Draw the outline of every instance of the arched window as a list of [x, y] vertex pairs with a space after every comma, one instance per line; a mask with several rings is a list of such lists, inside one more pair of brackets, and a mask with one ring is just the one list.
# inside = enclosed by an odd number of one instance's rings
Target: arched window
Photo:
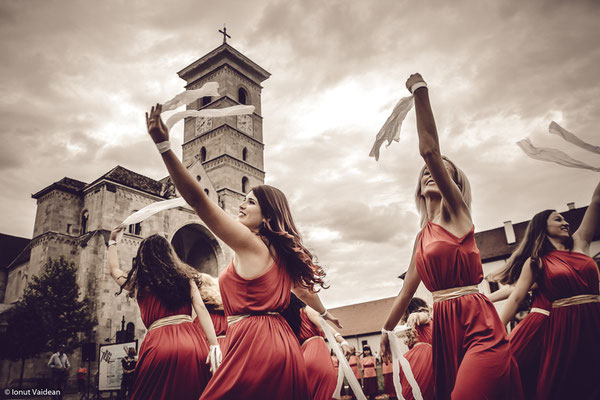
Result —
[[[136, 236], [141, 236], [141, 221], [140, 223], [132, 224], [128, 226], [128, 232], [131, 234], [138, 235]], [[133, 210], [132, 213], [133, 213], [139, 210]]]
[[249, 180], [248, 178], [244, 176], [242, 179], [242, 192], [245, 193], [249, 190]]
[[244, 147], [242, 151], [242, 157], [243, 161], [247, 161], [248, 151], [246, 147]]
[[89, 216], [89, 212], [86, 210], [84, 210], [82, 214], [81, 221], [81, 234], [83, 234], [87, 232]]
[[201, 162], [207, 161], [206, 160], [207, 152], [205, 147], [203, 146], [201, 149], [200, 154]]
[[202, 98], [202, 106], [204, 106], [208, 104], [212, 101], [212, 98], [210, 96], [206, 96]]
[[204, 193], [205, 192], [208, 197], [209, 195], [209, 190], [208, 189], [204, 189]]
[[248, 96], [247, 91], [243, 88], [240, 87], [238, 90], [238, 102], [241, 104], [248, 104]]

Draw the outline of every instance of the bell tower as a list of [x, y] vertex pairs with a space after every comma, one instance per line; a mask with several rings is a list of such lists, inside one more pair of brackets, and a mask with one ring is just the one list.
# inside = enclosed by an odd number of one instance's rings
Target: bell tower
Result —
[[208, 82], [218, 82], [220, 98], [204, 97], [189, 105], [187, 109], [223, 108], [240, 104], [255, 105], [255, 112], [250, 115], [233, 116], [217, 118], [187, 118], [184, 125], [183, 164], [188, 167], [198, 160], [202, 165], [217, 192], [220, 206], [236, 216], [239, 204], [251, 187], [264, 183], [264, 151], [261, 109], [261, 83], [269, 78], [271, 74], [225, 42], [228, 36], [225, 30], [223, 44], [178, 72], [179, 77], [186, 81], [186, 89], [196, 89]]

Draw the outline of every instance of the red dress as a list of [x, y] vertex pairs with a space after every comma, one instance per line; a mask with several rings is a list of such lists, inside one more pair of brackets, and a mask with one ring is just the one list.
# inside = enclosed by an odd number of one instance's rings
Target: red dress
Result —
[[375, 357], [371, 356], [364, 356], [361, 360], [361, 364], [363, 371], [363, 378], [364, 394], [368, 396], [376, 395], [378, 391], [377, 377], [376, 370], [376, 361]]
[[334, 367], [328, 346], [327, 346], [319, 329], [310, 320], [306, 314], [305, 309], [300, 309], [301, 322], [299, 334], [299, 339], [302, 344], [301, 346], [306, 368], [309, 390], [313, 400], [331, 400], [337, 384], [337, 374]]
[[351, 368], [354, 373], [355, 376], [359, 382], [360, 384], [361, 378], [361, 373], [358, 366], [359, 360], [358, 356], [354, 355], [350, 356], [350, 357], [348, 361]]
[[524, 394], [526, 399], [534, 399], [536, 391], [543, 340], [548, 319], [548, 316], [543, 313], [535, 311], [536, 308], [550, 312], [552, 307], [550, 302], [537, 289], [533, 291], [533, 299], [532, 310], [511, 332], [509, 336], [510, 345], [513, 356], [518, 365]]
[[[485, 295], [476, 293], [434, 303], [433, 340], [433, 362], [436, 399], [515, 399], [522, 398], [518, 368], [511, 355], [505, 328], [502, 324], [493, 305]], [[474, 237], [474, 227], [462, 237], [458, 238], [439, 225], [429, 221], [419, 235], [415, 257], [418, 274], [428, 290], [433, 291], [478, 284], [483, 280], [483, 274], [481, 261]]]
[[[415, 326], [417, 333], [417, 342], [404, 355], [410, 365], [414, 377], [419, 387], [424, 400], [432, 400], [434, 397], [434, 383], [432, 365], [432, 348], [431, 344], [432, 338], [432, 325], [431, 321], [425, 324]], [[400, 369], [400, 380], [402, 387], [402, 394], [405, 399], [409, 400], [414, 399], [410, 385], [404, 374], [402, 369]]]
[[280, 314], [270, 315], [265, 312], [281, 312], [287, 308], [290, 299], [292, 280], [283, 266], [275, 262], [265, 273], [254, 279], [244, 279], [237, 274], [232, 261], [219, 277], [219, 284], [226, 316], [254, 314], [229, 325], [224, 346], [225, 350], [222, 363], [203, 393], [201, 400], [218, 399], [243, 399], [247, 400], [270, 399], [294, 399], [303, 400], [309, 397], [304, 359], [297, 339], [285, 319]]
[[[190, 321], [175, 325], [168, 325], [150, 330], [146, 335], [140, 349], [131, 395], [131, 399], [147, 400], [152, 399], [197, 399], [201, 394], [210, 378], [209, 367], [205, 362], [209, 349], [202, 332], [197, 326]], [[147, 328], [156, 320], [169, 316], [182, 314], [191, 316], [192, 305], [188, 304], [176, 310], [168, 310], [152, 292], [147, 291], [137, 297], [142, 320]]]
[[[538, 383], [538, 399], [600, 399], [600, 303], [595, 302], [561, 307], [554, 307], [550, 314], [547, 324]], [[599, 295], [599, 283], [598, 268], [592, 258], [582, 253], [554, 250], [542, 258], [543, 267], [538, 283], [543, 294], [552, 302], [564, 298], [586, 294]]]

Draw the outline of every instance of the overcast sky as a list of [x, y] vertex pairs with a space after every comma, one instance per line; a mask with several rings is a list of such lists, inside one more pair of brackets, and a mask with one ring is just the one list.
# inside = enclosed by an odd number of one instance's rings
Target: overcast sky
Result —
[[[31, 194], [66, 176], [89, 183], [118, 164], [158, 180], [167, 173], [145, 130], [144, 113], [153, 103], [166, 101], [184, 88], [176, 72], [221, 44], [222, 36], [217, 32], [226, 22], [231, 45], [273, 74], [262, 86], [266, 181], [287, 193], [306, 243], [326, 269], [331, 288], [321, 294], [329, 307], [392, 296], [400, 289], [397, 276], [406, 269], [418, 224], [413, 195], [422, 161], [418, 153], [414, 112], [408, 114], [400, 142], [383, 149], [378, 163], [367, 156], [375, 136], [399, 98], [408, 95], [404, 82], [412, 72], [420, 72], [428, 82], [443, 151], [465, 171], [473, 188], [473, 218], [478, 231], [495, 228], [507, 220], [523, 221], [545, 207], [565, 211], [568, 201], [587, 206], [599, 174], [528, 159], [514, 143], [528, 135], [536, 145], [559, 148], [598, 167], [600, 158], [550, 136], [547, 127], [552, 119], [590, 143], [600, 144], [600, 23], [600, 3], [593, 1], [322, 1], [64, 1], [0, 0], [0, 187], [0, 232], [31, 238], [36, 207]], [[182, 126], [174, 127], [172, 140], [181, 155]]]

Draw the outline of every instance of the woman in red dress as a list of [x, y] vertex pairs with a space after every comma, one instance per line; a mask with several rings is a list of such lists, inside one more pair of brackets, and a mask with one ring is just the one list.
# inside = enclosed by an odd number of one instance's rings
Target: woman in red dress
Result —
[[305, 366], [299, 344], [289, 326], [280, 314], [288, 306], [291, 291], [325, 318], [338, 323], [322, 304], [316, 292], [319, 286], [323, 287], [324, 270], [313, 262], [313, 256], [304, 245], [294, 223], [286, 197], [280, 190], [267, 185], [257, 186], [250, 190], [239, 207], [237, 221], [209, 199], [200, 185], [189, 173], [170, 149], [168, 130], [160, 117], [162, 106], [157, 104], [147, 116], [148, 132], [157, 146], [177, 190], [212, 232], [234, 251], [233, 260], [218, 278], [224, 309], [229, 323], [225, 344], [226, 351], [220, 368], [216, 371], [202, 395], [201, 399], [306, 399], [308, 395]]
[[[524, 394], [526, 399], [534, 399], [536, 394], [540, 363], [543, 350], [543, 340], [552, 305], [543, 295], [535, 284], [532, 293], [533, 301], [528, 315], [510, 332], [509, 340], [513, 356], [518, 365]], [[510, 285], [492, 294], [490, 298], [493, 302], [506, 299], [512, 292], [521, 272], [525, 259], [518, 256], [523, 253], [523, 247], [527, 241], [523, 240], [517, 249], [511, 256], [502, 270], [494, 274], [490, 278], [506, 285]], [[527, 238], [531, 233], [527, 230], [524, 237]]]
[[[115, 238], [121, 229], [117, 228], [111, 234], [108, 251], [108, 259], [111, 276], [123, 290], [129, 291], [129, 296], [137, 298], [142, 320], [148, 330], [140, 349], [130, 398], [143, 400], [154, 399], [185, 399], [196, 400], [204, 390], [210, 377], [209, 368], [206, 364], [210, 346], [213, 366], [218, 366], [218, 345], [212, 322], [203, 302], [194, 279], [196, 273], [194, 269], [180, 261], [167, 239], [157, 233], [141, 241], [131, 269], [127, 274], [120, 269]], [[191, 315], [192, 307], [198, 316], [201, 325], [193, 325]], [[208, 337], [208, 343], [202, 336]]]
[[[360, 365], [360, 359], [356, 353], [356, 349], [352, 346], [350, 346], [350, 354], [347, 355], [348, 363], [354, 374], [358, 382], [362, 387], [362, 377], [359, 365]], [[355, 398], [355, 394], [352, 391], [352, 389], [348, 389], [353, 399]]]
[[384, 359], [389, 359], [390, 353], [387, 332], [392, 331], [404, 313], [421, 280], [434, 295], [433, 348], [433, 363], [436, 399], [513, 399], [522, 397], [517, 366], [511, 356], [507, 336], [494, 307], [487, 297], [478, 291], [477, 286], [483, 279], [482, 265], [474, 236], [474, 228], [470, 212], [470, 188], [467, 178], [452, 162], [442, 157], [426, 85], [420, 74], [414, 74], [408, 80], [406, 85], [414, 96], [420, 152], [426, 163], [420, 174], [416, 194], [417, 207], [421, 215], [422, 229], [417, 238], [406, 278], [382, 331], [381, 348]]
[[377, 366], [377, 362], [376, 358], [372, 355], [371, 350], [369, 346], [363, 346], [363, 355], [360, 362], [362, 367], [364, 380], [363, 385], [364, 394], [366, 395], [368, 399], [373, 399], [378, 393], [377, 371], [376, 370]]
[[[210, 315], [221, 351], [225, 352], [224, 346], [228, 324], [224, 311], [221, 297], [216, 279], [209, 275], [204, 273], [199, 273], [195, 279], [197, 284], [203, 301]], [[199, 319], [195, 318], [193, 323], [200, 324]]]
[[[282, 314], [288, 323], [298, 339], [301, 346], [306, 368], [310, 397], [312, 400], [331, 400], [337, 384], [337, 371], [330, 355], [329, 348], [325, 342], [324, 337], [324, 333], [321, 331], [319, 317], [318, 313], [306, 305], [293, 294], [292, 294], [289, 306]], [[332, 328], [337, 342], [341, 344], [342, 350], [345, 354], [350, 354], [350, 347], [343, 337]]]
[[535, 215], [529, 223], [526, 236], [514, 257], [522, 266], [518, 280], [501, 314], [505, 323], [513, 318], [519, 304], [533, 285], [537, 283], [540, 291], [553, 305], [548, 319], [542, 346], [541, 360], [536, 394], [538, 399], [600, 399], [600, 342], [597, 337], [600, 330], [600, 299], [598, 266], [587, 254], [600, 222], [600, 183], [595, 189], [592, 200], [577, 231], [571, 236], [569, 224], [562, 215], [553, 210], [545, 210]]

